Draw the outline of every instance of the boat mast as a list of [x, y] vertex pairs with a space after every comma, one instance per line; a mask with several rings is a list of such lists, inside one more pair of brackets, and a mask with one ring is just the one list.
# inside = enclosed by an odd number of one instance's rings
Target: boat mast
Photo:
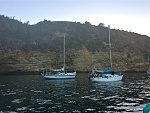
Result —
[[111, 46], [110, 33], [110, 25], [108, 25], [109, 31], [109, 44], [110, 52], [109, 50], [110, 54], [110, 65], [112, 69], [112, 61], [111, 50]]
[[150, 60], [148, 56], [148, 61], [149, 69], [147, 70], [150, 70]]
[[65, 72], [65, 33], [64, 35], [64, 68], [63, 66]]

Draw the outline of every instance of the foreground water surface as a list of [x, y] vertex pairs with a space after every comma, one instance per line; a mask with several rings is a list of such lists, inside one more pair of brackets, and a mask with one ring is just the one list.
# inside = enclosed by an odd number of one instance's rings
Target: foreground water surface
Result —
[[56, 80], [46, 80], [39, 75], [10, 75], [0, 76], [0, 113], [7, 112], [23, 112], [21, 113], [28, 112], [39, 112], [66, 113], [85, 113], [89, 112], [108, 113], [113, 113], [118, 112], [127, 113], [127, 112], [131, 113], [133, 112], [138, 113], [142, 113], [143, 108], [146, 104], [150, 103], [150, 79], [148, 75], [141, 73], [125, 73], [122, 81], [112, 82], [106, 82], [102, 83], [98, 82], [91, 82], [87, 77], [87, 73], [77, 74], [76, 79]]

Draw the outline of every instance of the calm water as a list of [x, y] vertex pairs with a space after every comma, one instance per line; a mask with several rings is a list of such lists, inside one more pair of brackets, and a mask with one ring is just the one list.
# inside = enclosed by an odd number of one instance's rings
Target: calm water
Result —
[[22, 75], [0, 76], [0, 113], [7, 112], [22, 112], [20, 113], [29, 112], [36, 112], [67, 113], [85, 113], [89, 112], [104, 113], [110, 113], [121, 112], [125, 113], [127, 112], [131, 113], [133, 112], [138, 113], [142, 113], [143, 108], [146, 104], [150, 103], [150, 79], [148, 75], [139, 73], [126, 73], [122, 81], [114, 82], [102, 83], [90, 82], [87, 77], [87, 73], [83, 74], [77, 74], [76, 79], [60, 80], [47, 80], [43, 79], [41, 75]]

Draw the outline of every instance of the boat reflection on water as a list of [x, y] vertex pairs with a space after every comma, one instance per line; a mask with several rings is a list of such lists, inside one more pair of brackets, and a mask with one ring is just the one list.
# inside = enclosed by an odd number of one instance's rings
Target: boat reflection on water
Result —
[[123, 81], [117, 81], [113, 82], [91, 82], [91, 93], [93, 89], [93, 92], [95, 90], [99, 92], [100, 92], [101, 97], [103, 95], [107, 96], [105, 95], [118, 95], [118, 94], [122, 89], [123, 85]]
[[[72, 91], [73, 93], [75, 88], [76, 84], [75, 86], [76, 82], [75, 79], [70, 79], [60, 80], [62, 79], [58, 80], [51, 80], [45, 79], [47, 80], [44, 80], [45, 93], [48, 93], [53, 99], [53, 97], [57, 97], [61, 96], [62, 99], [64, 96], [64, 99], [66, 95], [72, 95]], [[55, 101], [58, 100], [57, 98]]]
[[51, 79], [53, 80], [49, 79], [45, 79], [44, 81], [46, 86], [52, 87], [56, 86], [56, 87], [60, 86], [59, 87], [67, 86], [71, 87], [71, 85], [72, 85], [76, 82], [75, 79], [61, 79], [55, 80]]
[[93, 86], [100, 89], [101, 90], [107, 90], [114, 89], [118, 90], [118, 87], [120, 89], [122, 87], [123, 83], [123, 81], [116, 81], [112, 82], [91, 82], [92, 86]]

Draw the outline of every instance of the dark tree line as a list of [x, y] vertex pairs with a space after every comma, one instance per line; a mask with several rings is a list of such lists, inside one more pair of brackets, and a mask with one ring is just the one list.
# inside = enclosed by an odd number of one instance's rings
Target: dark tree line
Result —
[[[34, 25], [29, 25], [29, 21], [28, 23], [23, 23], [19, 21], [14, 18], [10, 18], [3, 15], [0, 15], [0, 50], [8, 51], [12, 50], [31, 51], [48, 51], [57, 52], [59, 53], [63, 51], [62, 46], [63, 48], [63, 34], [66, 34], [66, 47], [67, 51], [69, 51], [73, 49], [76, 51], [80, 50], [82, 47], [86, 47], [90, 52], [101, 51], [108, 51], [108, 28], [102, 23], [101, 22], [98, 26], [92, 25], [88, 22], [84, 22], [86, 23], [82, 24], [79, 22], [54, 21], [50, 21], [46, 20], [40, 22]], [[111, 33], [112, 47], [113, 51], [128, 52], [140, 53], [145, 54], [150, 53], [150, 37], [130, 32], [120, 30], [112, 29], [111, 28]]]

